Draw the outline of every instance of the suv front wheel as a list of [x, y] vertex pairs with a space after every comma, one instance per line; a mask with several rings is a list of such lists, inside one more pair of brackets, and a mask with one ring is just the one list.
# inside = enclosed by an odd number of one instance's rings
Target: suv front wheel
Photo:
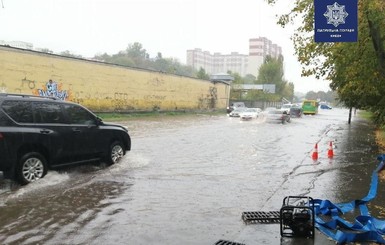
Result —
[[47, 172], [47, 165], [44, 156], [37, 152], [28, 152], [23, 155], [20, 159], [19, 163], [16, 168], [16, 178], [18, 182], [24, 185], [44, 177]]
[[114, 164], [120, 161], [121, 160], [125, 153], [123, 145], [120, 141], [114, 141], [110, 146], [106, 161], [110, 165]]

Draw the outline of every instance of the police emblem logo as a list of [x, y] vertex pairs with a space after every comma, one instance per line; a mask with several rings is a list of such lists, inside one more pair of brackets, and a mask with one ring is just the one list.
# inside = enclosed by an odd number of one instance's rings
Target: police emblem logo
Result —
[[327, 24], [331, 24], [335, 26], [336, 27], [341, 24], [345, 24], [345, 19], [348, 15], [349, 14], [345, 11], [345, 7], [344, 5], [340, 5], [336, 2], [332, 5], [327, 5], [327, 10], [324, 14], [324, 15], [327, 19]]

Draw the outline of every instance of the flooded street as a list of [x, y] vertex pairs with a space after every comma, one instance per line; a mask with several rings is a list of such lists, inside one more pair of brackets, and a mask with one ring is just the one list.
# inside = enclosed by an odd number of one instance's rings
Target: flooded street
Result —
[[[132, 149], [121, 162], [110, 167], [96, 164], [48, 172], [47, 176], [37, 182], [22, 187], [8, 180], [0, 179], [0, 244], [165, 244], [169, 245], [184, 244], [213, 244], [220, 239], [248, 244], [294, 244], [293, 240], [281, 240], [278, 225], [246, 225], [240, 217], [243, 211], [279, 210], [284, 197], [290, 195], [306, 195], [319, 199], [328, 199], [335, 203], [346, 202], [366, 196], [369, 189], [370, 177], [377, 164], [377, 157], [380, 153], [375, 141], [374, 128], [366, 121], [353, 116], [352, 125], [347, 124], [348, 110], [342, 109], [320, 110], [319, 115], [293, 119], [286, 125], [265, 123], [261, 120], [244, 121], [224, 115], [212, 116], [205, 115], [168, 117], [152, 119], [145, 118], [122, 123], [128, 127], [132, 140]], [[385, 189], [381, 181], [376, 199], [369, 205], [373, 216], [380, 217], [385, 215], [381, 207], [385, 199]], [[313, 244], [335, 244], [316, 230], [316, 237]], [[330, 140], [334, 145], [334, 159], [328, 159], [327, 153]], [[317, 142], [320, 158], [315, 161], [310, 157]]]

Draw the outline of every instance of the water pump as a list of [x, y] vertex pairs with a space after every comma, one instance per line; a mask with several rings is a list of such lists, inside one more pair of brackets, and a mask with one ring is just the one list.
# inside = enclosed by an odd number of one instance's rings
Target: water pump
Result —
[[312, 197], [302, 196], [288, 196], [283, 199], [283, 204], [280, 210], [280, 232], [282, 237], [303, 237], [314, 238], [314, 232], [315, 228], [314, 221], [315, 223], [314, 204]]

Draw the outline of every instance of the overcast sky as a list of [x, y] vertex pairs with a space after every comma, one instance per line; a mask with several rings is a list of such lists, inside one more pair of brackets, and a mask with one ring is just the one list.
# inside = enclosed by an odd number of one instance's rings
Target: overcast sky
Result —
[[67, 50], [74, 54], [90, 57], [102, 53], [114, 54], [127, 48], [129, 44], [140, 42], [145, 50], [154, 58], [159, 51], [165, 57], [177, 58], [181, 63], [186, 64], [186, 53], [188, 49], [200, 48], [211, 53], [218, 52], [225, 54], [236, 52], [247, 55], [249, 38], [266, 37], [282, 47], [284, 57], [285, 79], [294, 83], [296, 92], [325, 91], [329, 90], [328, 82], [300, 76], [301, 68], [294, 54], [294, 50], [290, 37], [293, 32], [293, 28], [282, 28], [276, 24], [276, 14], [281, 13], [289, 8], [289, 0], [280, 0], [281, 5], [273, 7], [267, 5], [264, 0], [243, 0], [239, 1], [231, 0], [2, 0], [0, 11], [0, 40], [9, 41], [23, 41], [32, 43], [35, 48], [47, 48], [58, 53]]

